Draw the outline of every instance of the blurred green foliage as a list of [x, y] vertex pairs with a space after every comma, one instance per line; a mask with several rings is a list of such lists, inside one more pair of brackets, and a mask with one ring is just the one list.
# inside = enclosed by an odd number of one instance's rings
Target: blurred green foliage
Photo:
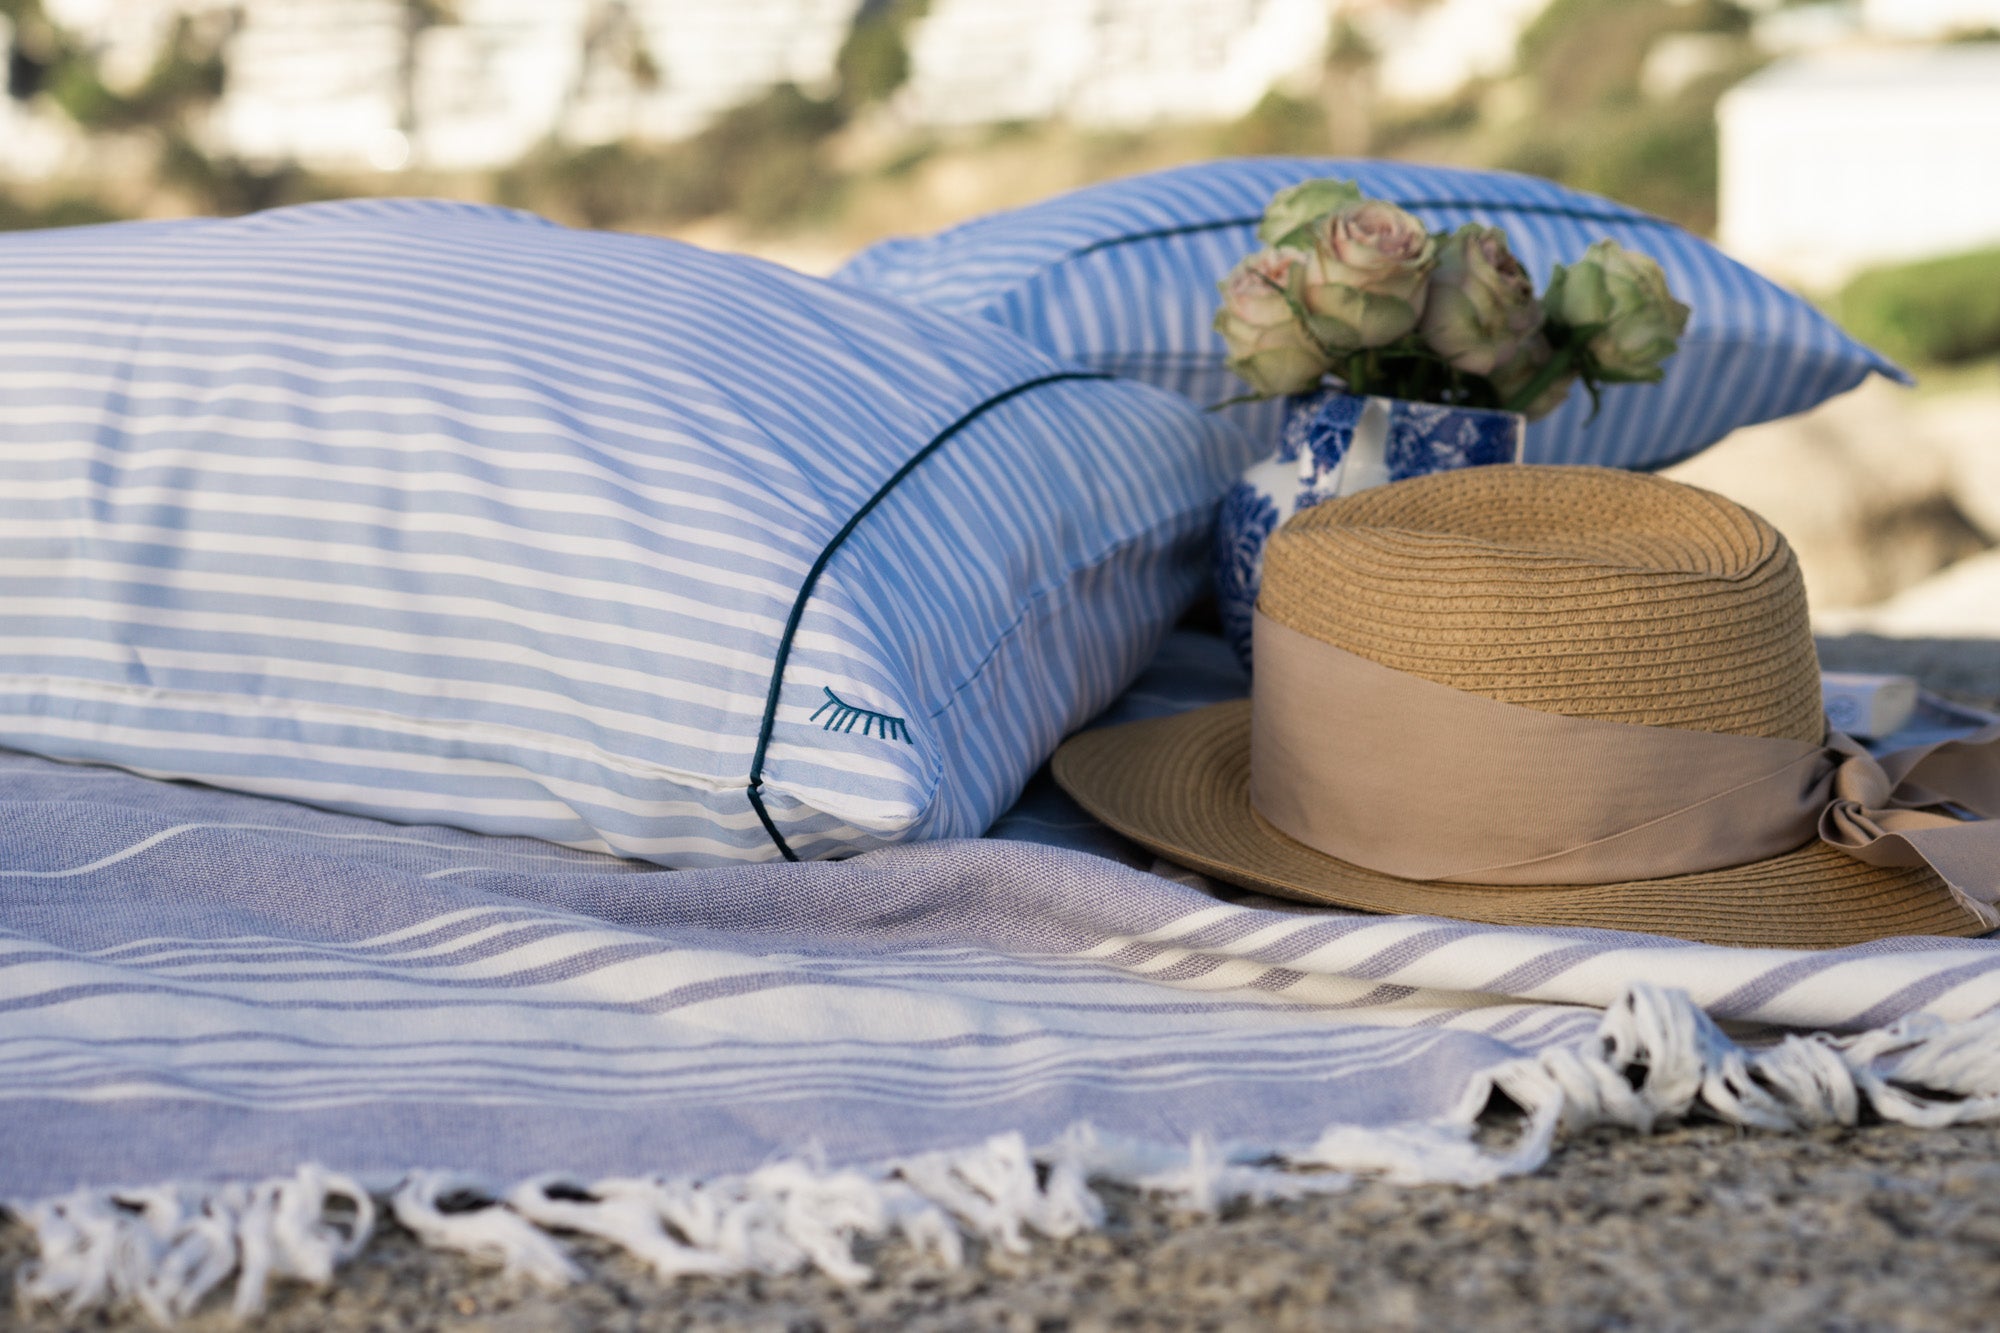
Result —
[[758, 230], [810, 219], [834, 206], [842, 178], [826, 159], [825, 142], [846, 122], [838, 101], [813, 99], [788, 83], [722, 116], [690, 139], [660, 147], [615, 143], [577, 149], [551, 143], [500, 175], [496, 192], [500, 202], [599, 228], [639, 225], [672, 226], [721, 213], [732, 214]]
[[221, 93], [226, 71], [221, 47], [227, 31], [217, 24], [198, 24], [185, 15], [176, 21], [156, 63], [139, 86], [126, 93], [112, 91], [101, 79], [94, 59], [66, 44], [49, 71], [46, 87], [53, 100], [81, 127], [88, 131], [130, 131], [176, 127], [188, 111], [209, 103]]
[[1856, 337], [1898, 361], [1911, 365], [1953, 365], [2000, 355], [2000, 246], [1926, 261], [1869, 270], [1854, 277], [1832, 302], [1836, 318]]
[[1558, 133], [1520, 133], [1498, 159], [1497, 166], [1546, 177], [1656, 213], [1700, 233], [1712, 232], [1716, 218], [1718, 147], [1713, 108], [1720, 89], [1694, 88], [1664, 102], [1602, 106], [1571, 121]]
[[40, 204], [28, 204], [6, 195], [0, 195], [0, 231], [6, 231], [87, 225], [121, 220], [121, 215], [105, 206], [100, 200], [85, 196], [62, 196]]
[[[1369, 149], [1378, 155], [1424, 157], [1429, 148], [1444, 142], [1467, 142], [1479, 138], [1483, 118], [1480, 89], [1466, 90], [1455, 96], [1425, 107], [1401, 110], [1384, 118], [1371, 129]], [[1473, 156], [1481, 156], [1481, 150], [1474, 149]]]
[[[1657, 213], [1699, 232], [1711, 232], [1715, 223], [1718, 158], [1715, 106], [1724, 91], [1760, 65], [1762, 58], [1747, 40], [1749, 14], [1728, 0], [1555, 0], [1524, 32], [1517, 55], [1517, 78], [1532, 91], [1531, 103], [1496, 156], [1496, 165], [1547, 177]], [[1705, 33], [1736, 40], [1735, 59], [1665, 98], [1648, 98], [1641, 88], [1647, 54], [1658, 40], [1678, 33]]]
[[1321, 103], [1274, 90], [1267, 92], [1249, 113], [1215, 133], [1214, 150], [1221, 155], [1318, 155], [1328, 151], [1327, 117]]
[[[193, 146], [186, 127], [190, 118], [222, 93], [226, 72], [223, 52], [233, 19], [227, 14], [177, 18], [152, 67], [133, 88], [113, 89], [102, 77], [95, 56], [48, 19], [38, 0], [0, 0], [17, 29], [7, 89], [15, 98], [46, 97], [81, 129], [90, 134], [153, 140], [155, 176], [159, 182], [179, 190], [197, 206], [213, 212], [237, 212], [286, 200], [273, 183], [254, 180], [256, 174], [231, 164], [210, 162]], [[12, 199], [0, 205], [0, 226], [19, 228], [107, 221], [122, 214], [110, 199], [66, 196], [45, 205], [28, 205]], [[266, 174], [289, 180], [297, 171]]]
[[[1343, 150], [1504, 168], [1539, 175], [1632, 204], [1702, 232], [1711, 231], [1715, 222], [1718, 155], [1714, 111], [1721, 94], [1762, 60], [1747, 39], [1749, 15], [1728, 0], [1554, 0], [1523, 34], [1513, 72], [1496, 79], [1477, 81], [1451, 97], [1424, 107], [1377, 107], [1359, 145], [1349, 142]], [[1272, 91], [1246, 116], [1212, 134], [1212, 151], [1222, 154], [1321, 154], [1335, 151], [1330, 116], [1336, 105], [1353, 115], [1353, 100], [1338, 98], [1347, 80], [1366, 79], [1372, 54], [1358, 38], [1343, 30], [1329, 50], [1321, 98]], [[1648, 53], [1661, 38], [1690, 31], [1721, 36], [1735, 57], [1665, 98], [1645, 95], [1641, 77]]]
[[[863, 5], [836, 58], [836, 86], [828, 96], [816, 97], [787, 82], [730, 111], [687, 140], [666, 145], [608, 144], [578, 148], [550, 142], [498, 177], [499, 201], [594, 227], [671, 227], [725, 213], [755, 232], [828, 220], [838, 209], [850, 175], [834, 162], [830, 142], [864, 109], [889, 99], [909, 78], [908, 30], [927, 10], [929, 0], [872, 0]], [[884, 176], [907, 175], [928, 157], [934, 145], [919, 141], [882, 168]]]
[[226, 216], [339, 197], [344, 193], [336, 183], [308, 172], [293, 163], [256, 164], [206, 153], [175, 127], [162, 131], [155, 172], [160, 182], [196, 203], [204, 212]]
[[908, 80], [911, 67], [907, 42], [910, 25], [928, 11], [928, 0], [868, 0], [861, 8], [837, 56], [836, 69], [841, 105], [851, 109], [885, 101]]
[[1554, 0], [1522, 33], [1517, 50], [1517, 72], [1533, 82], [1543, 111], [1559, 115], [1641, 102], [1640, 75], [1648, 51], [1660, 37], [1677, 32], [1702, 32], [1747, 38], [1751, 20], [1745, 9], [1727, 0]]
[[[926, 13], [929, 0], [870, 0], [862, 6], [836, 58], [836, 85], [828, 96], [816, 97], [787, 82], [728, 112], [686, 141], [662, 145], [616, 143], [578, 148], [551, 141], [497, 178], [499, 201], [591, 227], [671, 227], [725, 213], [756, 232], [828, 221], [837, 211], [850, 176], [833, 161], [831, 142], [862, 110], [887, 100], [906, 82], [910, 71], [907, 37], [910, 25]], [[928, 157], [935, 146], [919, 140], [882, 169], [885, 176], [907, 175]]]

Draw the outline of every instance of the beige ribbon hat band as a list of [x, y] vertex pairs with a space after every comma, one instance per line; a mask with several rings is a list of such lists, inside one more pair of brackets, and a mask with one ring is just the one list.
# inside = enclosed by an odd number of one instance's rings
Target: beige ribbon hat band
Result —
[[[1825, 745], [1569, 717], [1498, 702], [1392, 670], [1256, 614], [1253, 630], [1257, 671], [1251, 706], [1250, 803], [1260, 817], [1297, 843], [1356, 866], [1408, 880], [1490, 885], [1602, 884], [1685, 875], [1747, 864], [1793, 851], [1815, 837], [1873, 865], [1929, 866], [1988, 927], [2000, 921], [2000, 723], [1953, 742], [1898, 751], [1879, 761], [1848, 737], [1833, 732]], [[1972, 823], [1942, 811], [1950, 804], [1984, 817]]]
[[1514, 924], [1607, 927], [1731, 944], [1831, 947], [1897, 934], [1981, 934], [2000, 921], [2000, 725], [1959, 741], [1876, 757], [1827, 729], [1802, 579], [1783, 536], [1740, 504], [1661, 478], [1587, 467], [1476, 467], [1379, 487], [1298, 513], [1267, 544], [1253, 640], [1253, 698], [1072, 736], [1052, 761], [1056, 779], [1094, 816], [1164, 857], [1241, 886], [1325, 904]]

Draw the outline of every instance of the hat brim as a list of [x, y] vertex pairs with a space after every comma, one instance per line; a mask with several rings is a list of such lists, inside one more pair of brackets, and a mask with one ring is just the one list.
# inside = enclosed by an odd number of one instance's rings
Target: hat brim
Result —
[[1985, 929], [1928, 868], [1872, 867], [1818, 841], [1766, 861], [1689, 875], [1612, 884], [1525, 887], [1410, 881], [1356, 867], [1296, 842], [1261, 819], [1249, 804], [1249, 700], [1236, 700], [1166, 717], [1084, 732], [1064, 743], [1051, 764], [1056, 781], [1096, 819], [1169, 860], [1236, 885], [1308, 902], [1386, 913], [1434, 915], [1501, 925], [1583, 927], [1651, 933], [1718, 945], [1827, 948], [1904, 935], [1972, 936]]

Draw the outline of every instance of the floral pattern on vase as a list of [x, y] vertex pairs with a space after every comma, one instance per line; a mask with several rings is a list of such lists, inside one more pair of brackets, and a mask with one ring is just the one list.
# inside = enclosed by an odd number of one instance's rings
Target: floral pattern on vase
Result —
[[1241, 480], [1223, 497], [1215, 529], [1214, 571], [1218, 608], [1224, 636], [1241, 655], [1246, 654], [1251, 626], [1250, 614], [1256, 597], [1262, 549], [1279, 522], [1279, 508], [1267, 493]]
[[1351, 395], [1339, 390], [1323, 390], [1290, 398], [1277, 452], [1249, 469], [1225, 497], [1219, 510], [1214, 541], [1214, 578], [1223, 633], [1248, 668], [1251, 664], [1251, 616], [1260, 582], [1263, 550], [1272, 532], [1294, 514], [1329, 499], [1376, 485], [1459, 468], [1520, 461], [1525, 418], [1510, 412]]

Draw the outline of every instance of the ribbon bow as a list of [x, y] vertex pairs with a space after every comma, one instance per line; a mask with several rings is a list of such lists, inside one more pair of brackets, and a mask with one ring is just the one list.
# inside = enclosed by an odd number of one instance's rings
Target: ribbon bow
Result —
[[1877, 758], [1847, 736], [1831, 732], [1825, 748], [1834, 759], [1827, 802], [1818, 821], [1821, 840], [1864, 862], [1885, 867], [1928, 866], [1945, 881], [1959, 901], [1991, 927], [2000, 926], [2000, 804], [2000, 723], [1957, 739], [1894, 751]]

